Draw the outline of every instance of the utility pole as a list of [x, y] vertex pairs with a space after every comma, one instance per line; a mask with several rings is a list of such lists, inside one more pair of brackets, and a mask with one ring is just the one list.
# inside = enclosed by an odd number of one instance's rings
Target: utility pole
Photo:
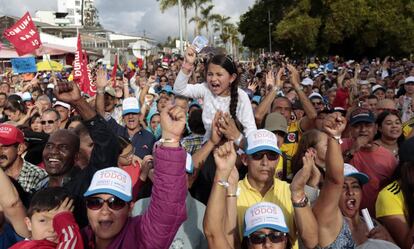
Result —
[[180, 54], [183, 55], [183, 42], [182, 25], [182, 20], [181, 9], [182, 7], [181, 0], [178, 0], [178, 8], [179, 30], [180, 46]]
[[272, 44], [271, 31], [271, 26], [272, 24], [270, 18], [270, 10], [268, 10], [268, 21], [269, 37], [269, 52], [272, 53], [272, 47], [271, 42]]

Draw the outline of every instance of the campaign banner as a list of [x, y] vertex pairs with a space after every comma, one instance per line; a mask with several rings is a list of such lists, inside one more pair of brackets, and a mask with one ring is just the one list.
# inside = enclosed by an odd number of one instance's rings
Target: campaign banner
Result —
[[[75, 58], [73, 62], [73, 80], [79, 84], [82, 84], [82, 72], [83, 54], [82, 50], [81, 39], [80, 34], [78, 34], [77, 45], [77, 49], [75, 53]], [[82, 89], [82, 87], [83, 86], [79, 85], [80, 89]]]
[[25, 58], [12, 58], [11, 61], [13, 72], [18, 74], [29, 73], [37, 72], [37, 68], [35, 58], [33, 57], [29, 57]]
[[83, 51], [82, 56], [82, 87], [82, 91], [90, 96], [94, 96], [96, 93], [96, 85], [94, 81], [93, 80], [90, 67], [88, 65], [88, 59], [86, 51]]
[[9, 42], [13, 44], [19, 56], [21, 56], [32, 52], [39, 48], [41, 44], [40, 36], [34, 23], [28, 11], [24, 16], [12, 26], [4, 31], [3, 35]]

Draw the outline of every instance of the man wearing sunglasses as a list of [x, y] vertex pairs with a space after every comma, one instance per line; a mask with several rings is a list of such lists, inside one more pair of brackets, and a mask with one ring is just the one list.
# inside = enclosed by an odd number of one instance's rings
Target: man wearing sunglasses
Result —
[[[280, 158], [281, 152], [277, 145], [278, 144], [276, 135], [268, 130], [260, 129], [250, 134], [247, 138], [247, 148], [245, 152], [241, 157], [242, 163], [248, 168], [248, 172], [245, 178], [239, 181], [238, 187], [237, 208], [237, 215], [239, 230], [239, 235], [243, 234], [242, 228], [244, 227], [244, 217], [248, 208], [259, 202], [270, 202], [279, 206], [285, 215], [287, 226], [290, 232], [289, 239], [294, 248], [298, 248], [296, 231], [298, 231], [306, 246], [313, 243], [310, 232], [312, 232], [302, 228], [307, 226], [304, 221], [309, 219], [304, 218], [310, 213], [302, 207], [307, 207], [308, 199], [304, 195], [296, 200], [292, 198], [299, 193], [290, 190], [289, 184], [274, 177], [276, 167]], [[302, 217], [294, 219], [298, 215]], [[308, 247], [313, 248], [313, 246]]]
[[181, 224], [186, 220], [186, 197], [187, 187], [185, 167], [187, 154], [184, 149], [179, 147], [179, 141], [186, 122], [186, 114], [181, 107], [169, 105], [161, 114], [162, 138], [154, 150], [154, 184], [152, 190], [151, 201], [147, 210], [142, 216], [129, 217], [132, 207], [132, 186], [130, 176], [124, 171], [118, 168], [108, 168], [95, 173], [88, 189], [85, 193], [88, 218], [90, 225], [84, 231], [84, 241], [87, 248], [112, 248], [116, 249], [131, 248], [168, 248]]
[[60, 114], [54, 109], [48, 109], [43, 112], [41, 120], [42, 127], [44, 132], [49, 135], [58, 130], [59, 130], [60, 124]]

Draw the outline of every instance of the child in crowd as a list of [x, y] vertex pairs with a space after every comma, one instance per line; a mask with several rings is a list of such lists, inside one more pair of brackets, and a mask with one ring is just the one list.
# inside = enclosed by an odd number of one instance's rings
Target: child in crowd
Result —
[[82, 249], [84, 248], [79, 228], [72, 213], [73, 209], [73, 201], [62, 187], [54, 187], [52, 188], [48, 188], [38, 191], [32, 198], [25, 221], [28, 228], [32, 235], [30, 240], [21, 241], [13, 246], [12, 249], [22, 248], [27, 249], [67, 248]]
[[[206, 132], [204, 139], [205, 142], [211, 137], [211, 128], [214, 117], [217, 111], [221, 111], [225, 113], [230, 113], [230, 117], [224, 116], [220, 119], [222, 123], [228, 123], [230, 119], [234, 120], [236, 124], [242, 124], [244, 135], [248, 136], [247, 135], [256, 129], [255, 122], [251, 105], [248, 95], [242, 90], [238, 88], [238, 83], [239, 79], [236, 65], [231, 57], [227, 55], [219, 54], [212, 57], [207, 64], [206, 77], [206, 82], [189, 86], [188, 81], [193, 69], [196, 58], [196, 50], [192, 47], [188, 47], [185, 54], [185, 60], [174, 84], [174, 91], [177, 94], [196, 99], [203, 98], [204, 106], [202, 117]], [[234, 137], [233, 133], [228, 139], [234, 141], [236, 145], [239, 145], [243, 138], [243, 134], [241, 132], [238, 137]]]

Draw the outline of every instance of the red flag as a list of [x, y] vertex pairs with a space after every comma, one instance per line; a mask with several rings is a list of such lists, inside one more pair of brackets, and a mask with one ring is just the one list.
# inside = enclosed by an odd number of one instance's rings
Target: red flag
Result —
[[88, 65], [88, 63], [87, 54], [85, 50], [82, 54], [82, 84], [83, 88], [82, 91], [87, 94], [91, 96], [94, 96], [96, 92], [96, 87], [95, 83], [92, 78], [91, 71]]
[[73, 64], [73, 78], [74, 82], [78, 83], [79, 88], [82, 90], [83, 90], [83, 79], [82, 81], [83, 75], [82, 68], [83, 58], [82, 47], [81, 43], [81, 39], [80, 34], [78, 34], [77, 45], [77, 49], [75, 53], [75, 58]]
[[116, 81], [116, 77], [118, 65], [118, 56], [119, 55], [115, 54], [115, 60], [113, 69], [111, 74], [111, 78], [113, 81], [113, 85], [115, 85]]
[[33, 22], [28, 11], [24, 16], [11, 27], [4, 31], [3, 35], [9, 42], [13, 44], [19, 56], [29, 53], [33, 52], [35, 50], [40, 47], [41, 43], [40, 37], [36, 27]]

